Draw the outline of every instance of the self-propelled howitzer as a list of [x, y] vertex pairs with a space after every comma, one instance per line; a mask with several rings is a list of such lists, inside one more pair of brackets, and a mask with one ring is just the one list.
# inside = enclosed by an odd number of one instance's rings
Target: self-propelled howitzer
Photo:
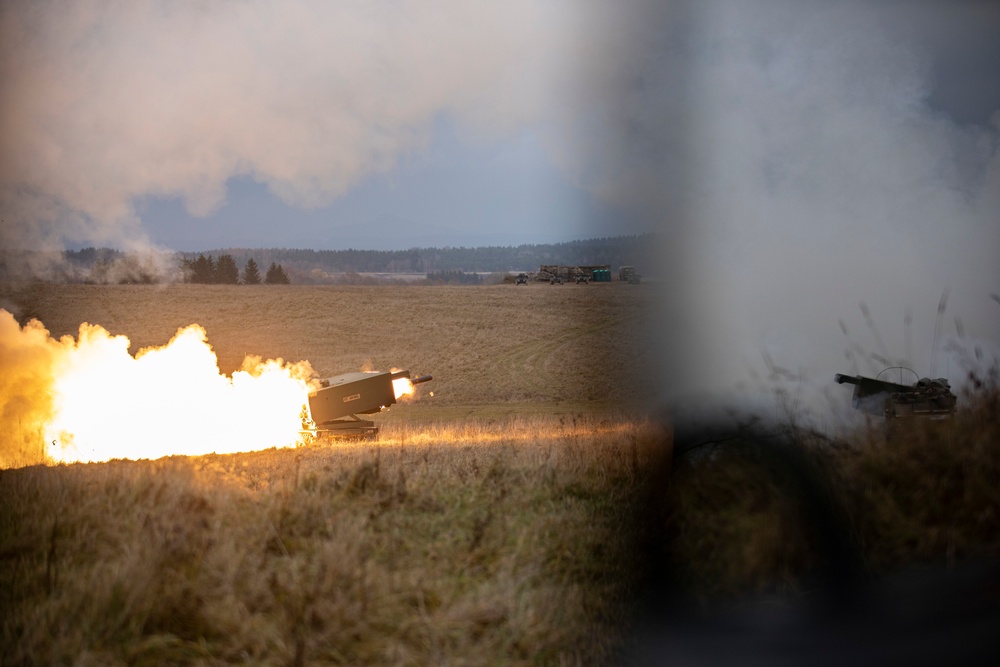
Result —
[[[956, 397], [951, 391], [949, 381], [944, 378], [922, 378], [910, 385], [862, 376], [850, 376], [837, 373], [834, 379], [837, 384], [854, 384], [853, 407], [867, 413], [891, 419], [910, 417], [922, 417], [936, 419], [947, 418], [954, 413], [957, 401]], [[899, 369], [909, 371], [916, 378], [916, 374], [908, 369]]]

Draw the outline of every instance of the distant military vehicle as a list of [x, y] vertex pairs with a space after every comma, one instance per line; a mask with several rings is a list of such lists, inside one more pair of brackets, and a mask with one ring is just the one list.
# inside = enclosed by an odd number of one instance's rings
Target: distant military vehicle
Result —
[[[889, 422], [901, 419], [911, 419], [939, 420], [949, 418], [955, 413], [957, 398], [952, 392], [948, 380], [944, 378], [919, 378], [912, 384], [904, 384], [901, 379], [904, 372], [915, 378], [919, 376], [910, 369], [902, 367], [885, 368], [876, 378], [836, 374], [834, 379], [837, 384], [854, 384], [853, 405], [858, 410], [877, 416], [882, 416]], [[894, 371], [898, 372], [900, 382], [894, 382], [882, 378]]]
[[635, 267], [631, 266], [621, 266], [619, 270], [619, 282], [626, 282], [630, 284], [639, 284], [641, 279], [640, 275], [636, 271]]

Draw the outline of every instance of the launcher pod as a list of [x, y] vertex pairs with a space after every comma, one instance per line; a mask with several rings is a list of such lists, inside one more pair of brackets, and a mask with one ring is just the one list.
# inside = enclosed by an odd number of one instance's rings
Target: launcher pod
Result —
[[378, 413], [396, 402], [396, 392], [393, 385], [394, 380], [406, 380], [415, 385], [432, 380], [432, 375], [411, 377], [409, 371], [392, 372], [350, 372], [320, 381], [321, 387], [308, 395], [309, 414], [316, 428], [310, 430], [321, 436], [365, 438], [378, 436], [378, 428], [373, 421], [362, 419], [358, 416]]

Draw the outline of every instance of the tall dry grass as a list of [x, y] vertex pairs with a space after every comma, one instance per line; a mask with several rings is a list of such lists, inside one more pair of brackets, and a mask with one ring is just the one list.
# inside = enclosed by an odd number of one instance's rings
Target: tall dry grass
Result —
[[639, 472], [661, 441], [649, 425], [544, 418], [481, 427], [471, 423], [412, 433], [400, 428], [377, 443], [322, 445], [238, 455], [6, 470], [0, 477], [0, 585], [4, 591], [3, 638], [5, 664], [607, 664], [624, 646], [635, 589], [641, 577], [630, 521], [642, 482]]
[[[757, 428], [708, 438], [677, 457], [660, 536], [673, 568], [674, 585], [708, 607], [727, 606], [753, 596], [801, 597], [837, 586], [838, 577], [851, 577], [856, 584], [914, 569], [941, 568], [947, 570], [970, 563], [1000, 561], [1000, 388], [995, 369], [968, 393], [953, 419], [937, 422], [917, 421], [894, 428], [887, 439], [885, 425], [878, 421], [834, 441], [805, 430], [778, 428], [779, 441]], [[679, 451], [697, 441], [677, 442]]]

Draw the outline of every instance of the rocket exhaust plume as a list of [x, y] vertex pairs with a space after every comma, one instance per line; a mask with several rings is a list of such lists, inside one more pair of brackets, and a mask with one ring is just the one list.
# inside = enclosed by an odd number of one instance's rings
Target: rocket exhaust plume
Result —
[[391, 377], [395, 397], [397, 400], [405, 396], [412, 396], [415, 392], [415, 385], [430, 381], [434, 378], [430, 374], [421, 375], [411, 378], [408, 371], [399, 371], [393, 369]]
[[67, 335], [56, 341], [36, 319], [21, 327], [10, 313], [0, 309], [0, 427], [4, 431], [0, 447], [0, 468], [43, 462], [84, 462], [247, 451], [298, 445], [307, 395], [315, 375], [308, 362], [288, 363], [247, 356], [241, 369], [229, 377], [221, 373], [204, 329], [194, 324], [179, 330], [166, 346], [140, 349], [134, 357], [128, 352], [129, 340], [125, 336], [113, 335], [98, 325], [81, 324], [77, 340]]
[[413, 395], [415, 392], [414, 384], [409, 377], [392, 377], [392, 384], [395, 397], [397, 400], [405, 396]]

